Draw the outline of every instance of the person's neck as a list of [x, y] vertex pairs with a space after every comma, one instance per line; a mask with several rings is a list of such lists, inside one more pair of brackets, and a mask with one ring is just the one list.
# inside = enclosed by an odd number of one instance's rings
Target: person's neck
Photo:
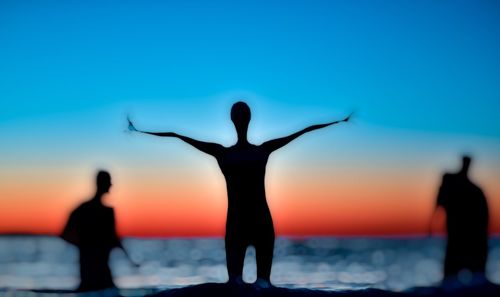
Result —
[[99, 191], [97, 191], [92, 200], [92, 201], [102, 203], [102, 198], [105, 193], [103, 193]]
[[242, 138], [244, 137], [238, 137], [238, 139], [236, 145], [239, 146], [244, 146], [249, 145], [248, 139], [246, 137]]
[[236, 145], [240, 146], [244, 146], [249, 144], [247, 137], [247, 129], [241, 131], [237, 131], [237, 135], [238, 137]]

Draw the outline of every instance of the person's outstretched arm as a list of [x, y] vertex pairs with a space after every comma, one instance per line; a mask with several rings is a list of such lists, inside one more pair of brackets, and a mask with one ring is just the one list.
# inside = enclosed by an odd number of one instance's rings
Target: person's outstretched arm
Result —
[[302, 130], [285, 137], [280, 138], [268, 141], [262, 144], [261, 146], [270, 153], [286, 145], [303, 134], [319, 129], [343, 122], [348, 122], [352, 114], [342, 120], [334, 121], [329, 123], [314, 125], [308, 127]]
[[215, 143], [205, 142], [193, 139], [189, 137], [185, 136], [172, 132], [152, 132], [144, 131], [136, 129], [132, 122], [128, 118], [129, 126], [130, 131], [162, 137], [174, 137], [180, 139], [185, 142], [189, 144], [199, 150], [212, 156], [217, 157], [221, 152], [224, 147], [222, 145]]

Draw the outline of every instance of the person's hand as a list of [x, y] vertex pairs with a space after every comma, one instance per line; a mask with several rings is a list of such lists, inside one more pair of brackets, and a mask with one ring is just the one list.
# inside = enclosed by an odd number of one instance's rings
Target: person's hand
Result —
[[130, 119], [131, 118], [127, 116], [128, 126], [128, 130], [131, 132], [136, 132], [138, 131], [135, 127]]
[[140, 268], [141, 265], [139, 263], [132, 259], [132, 258], [126, 251], [125, 253], [126, 257], [131, 265], [132, 266], [136, 269]]
[[342, 120], [344, 122], [348, 122], [351, 118], [353, 116], [354, 112], [352, 112], [352, 113], [347, 116], [347, 117]]

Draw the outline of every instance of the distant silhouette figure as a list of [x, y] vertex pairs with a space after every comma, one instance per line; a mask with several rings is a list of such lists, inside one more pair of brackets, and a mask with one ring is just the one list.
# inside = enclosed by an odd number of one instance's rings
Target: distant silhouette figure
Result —
[[85, 291], [98, 290], [115, 287], [110, 270], [108, 265], [109, 255], [112, 249], [116, 247], [123, 249], [127, 257], [131, 259], [123, 247], [115, 229], [115, 218], [113, 209], [102, 204], [102, 198], [109, 190], [111, 186], [111, 178], [109, 173], [105, 171], [99, 171], [96, 180], [97, 186], [96, 193], [94, 197], [78, 206], [70, 215], [67, 223], [61, 235], [63, 239], [77, 246], [79, 250], [80, 270], [81, 282], [78, 291]]
[[247, 133], [251, 115], [250, 109], [245, 102], [237, 102], [231, 108], [231, 119], [234, 124], [238, 138], [236, 144], [230, 147], [225, 147], [219, 144], [200, 141], [171, 132], [149, 132], [137, 130], [129, 119], [129, 130], [164, 137], [176, 137], [191, 145], [197, 149], [214, 157], [217, 161], [226, 181], [228, 201], [225, 241], [226, 256], [229, 282], [241, 280], [245, 253], [248, 246], [253, 245], [256, 251], [257, 271], [258, 282], [265, 284], [270, 284], [270, 277], [273, 254], [275, 236], [272, 218], [267, 204], [265, 190], [265, 177], [266, 165], [270, 154], [305, 133], [342, 122], [347, 122], [349, 118], [320, 125], [314, 125], [286, 137], [268, 141], [260, 145], [255, 145], [248, 142]]
[[463, 162], [461, 170], [457, 173], [445, 173], [438, 194], [436, 204], [436, 208], [441, 207], [446, 211], [446, 223], [448, 235], [444, 268], [444, 277], [455, 276], [462, 270], [468, 270], [474, 273], [483, 273], [484, 275], [488, 252], [488, 222], [489, 218], [487, 200], [481, 189], [469, 179], [468, 173], [471, 162], [470, 156], [463, 156]]

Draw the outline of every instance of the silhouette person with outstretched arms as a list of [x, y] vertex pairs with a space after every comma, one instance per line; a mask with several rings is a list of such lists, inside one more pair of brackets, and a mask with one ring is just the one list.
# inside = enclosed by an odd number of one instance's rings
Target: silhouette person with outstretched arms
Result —
[[75, 245], [79, 250], [80, 272], [81, 283], [77, 291], [85, 291], [100, 290], [115, 287], [108, 264], [109, 256], [112, 249], [116, 247], [122, 249], [129, 260], [136, 266], [137, 266], [130, 258], [116, 233], [114, 209], [103, 205], [102, 200], [104, 195], [109, 192], [111, 185], [111, 178], [109, 173], [105, 171], [99, 171], [96, 178], [96, 192], [94, 197], [78, 206], [70, 215], [61, 237], [68, 242]]
[[446, 252], [444, 267], [444, 277], [457, 276], [460, 271], [464, 270], [484, 276], [488, 252], [488, 224], [489, 218], [487, 200], [481, 189], [469, 179], [468, 173], [471, 162], [470, 156], [463, 156], [462, 161], [462, 167], [458, 173], [445, 173], [437, 196], [436, 205], [436, 210], [442, 206], [446, 214], [447, 241]]
[[250, 108], [243, 102], [237, 102], [231, 108], [231, 119], [234, 124], [237, 134], [237, 143], [230, 147], [225, 147], [219, 144], [199, 141], [188, 137], [171, 132], [150, 132], [137, 130], [129, 119], [129, 130], [162, 137], [176, 137], [191, 145], [197, 149], [214, 157], [217, 161], [226, 181], [228, 200], [228, 205], [226, 225], [225, 244], [227, 267], [230, 282], [241, 282], [245, 254], [247, 247], [253, 245], [256, 252], [257, 272], [258, 282], [266, 286], [270, 284], [270, 277], [273, 254], [275, 236], [272, 218], [266, 201], [265, 180], [266, 164], [271, 153], [286, 145], [303, 134], [308, 132], [342, 122], [347, 122], [349, 118], [324, 124], [311, 126], [285, 137], [268, 141], [260, 145], [251, 144], [246, 137], [251, 116]]

